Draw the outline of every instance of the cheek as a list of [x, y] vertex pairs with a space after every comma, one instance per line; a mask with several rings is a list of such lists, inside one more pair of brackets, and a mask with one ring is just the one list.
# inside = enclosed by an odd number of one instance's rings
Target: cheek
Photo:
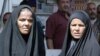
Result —
[[70, 31], [73, 32], [74, 31], [74, 27], [70, 26]]
[[85, 28], [81, 28], [80, 31], [83, 35], [83, 32], [84, 34]]
[[31, 28], [32, 27], [32, 23], [29, 23], [29, 27]]
[[23, 24], [24, 23], [22, 23], [18, 21], [17, 24], [19, 28], [21, 28]]
[[64, 6], [64, 4], [60, 4], [60, 8], [63, 8]]
[[70, 27], [71, 34], [73, 35], [74, 31], [74, 28], [72, 27]]

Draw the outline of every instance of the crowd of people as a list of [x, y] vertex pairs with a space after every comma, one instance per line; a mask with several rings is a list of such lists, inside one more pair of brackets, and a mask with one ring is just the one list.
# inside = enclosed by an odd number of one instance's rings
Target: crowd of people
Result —
[[85, 10], [76, 10], [72, 12], [71, 9], [71, 0], [57, 0], [55, 1], [58, 7], [58, 8], [57, 12], [54, 13], [49, 16], [46, 22], [46, 29], [45, 34], [44, 36], [43, 28], [41, 23], [42, 22], [37, 19], [35, 14], [36, 10], [36, 5], [26, 0], [20, 3], [20, 5], [11, 12], [6, 12], [2, 18], [3, 18], [4, 27], [2, 32], [0, 34], [0, 56], [46, 56], [46, 50], [44, 40], [44, 38], [46, 38], [47, 46], [48, 49], [61, 49], [61, 54], [60, 52], [59, 56], [100, 56], [100, 25], [99, 27], [100, 23], [100, 5], [97, 6], [95, 3], [91, 2], [87, 3], [87, 6]]

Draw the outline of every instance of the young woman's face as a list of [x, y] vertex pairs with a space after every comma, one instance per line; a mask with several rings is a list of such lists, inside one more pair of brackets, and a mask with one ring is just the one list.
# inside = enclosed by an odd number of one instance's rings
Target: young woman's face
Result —
[[19, 30], [21, 33], [22, 34], [28, 34], [30, 31], [33, 21], [32, 16], [32, 12], [28, 10], [22, 10], [18, 18], [17, 23]]
[[72, 37], [76, 39], [80, 39], [82, 36], [86, 27], [85, 28], [85, 24], [79, 19], [75, 18], [76, 19], [73, 19], [70, 25], [70, 29]]

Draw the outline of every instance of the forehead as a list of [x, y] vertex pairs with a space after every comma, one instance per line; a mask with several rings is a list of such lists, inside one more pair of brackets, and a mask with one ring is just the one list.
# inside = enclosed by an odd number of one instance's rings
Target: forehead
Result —
[[30, 9], [26, 8], [23, 8], [23, 10], [22, 8], [20, 12], [25, 11], [31, 12]]
[[96, 8], [96, 5], [94, 4], [90, 4], [89, 3], [88, 8]]
[[71, 22], [71, 24], [85, 24], [82, 22], [83, 21], [77, 18], [74, 18]]
[[20, 15], [32, 15], [32, 12], [30, 10], [26, 9], [22, 9], [20, 13]]

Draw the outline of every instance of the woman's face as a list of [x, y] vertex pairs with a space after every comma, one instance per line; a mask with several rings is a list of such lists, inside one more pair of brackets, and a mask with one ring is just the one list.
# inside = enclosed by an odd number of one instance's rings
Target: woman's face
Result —
[[70, 25], [70, 29], [72, 37], [76, 39], [80, 39], [82, 36], [86, 27], [85, 28], [85, 24], [79, 19], [76, 18], [72, 20]]
[[22, 10], [18, 18], [17, 23], [19, 30], [21, 33], [22, 34], [29, 34], [33, 21], [32, 16], [32, 12], [27, 9], [28, 10]]

